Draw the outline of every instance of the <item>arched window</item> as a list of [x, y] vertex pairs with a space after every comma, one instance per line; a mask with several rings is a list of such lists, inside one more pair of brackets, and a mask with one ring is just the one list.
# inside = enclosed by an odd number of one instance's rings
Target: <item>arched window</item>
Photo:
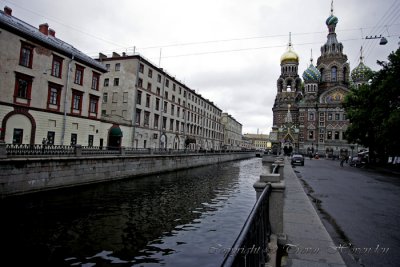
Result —
[[337, 69], [336, 67], [332, 67], [331, 70], [331, 80], [332, 82], [336, 82], [337, 80]]
[[324, 82], [325, 81], [325, 77], [324, 68], [322, 68], [320, 69], [321, 77], [321, 81]]
[[345, 66], [343, 69], [343, 81], [346, 82], [347, 82], [346, 76], [347, 70], [347, 69]]

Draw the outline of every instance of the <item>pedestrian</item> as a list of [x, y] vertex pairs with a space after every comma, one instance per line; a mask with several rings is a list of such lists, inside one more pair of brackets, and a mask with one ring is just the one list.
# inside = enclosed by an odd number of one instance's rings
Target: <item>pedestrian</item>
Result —
[[343, 165], [346, 159], [343, 155], [340, 162], [340, 166], [343, 167]]

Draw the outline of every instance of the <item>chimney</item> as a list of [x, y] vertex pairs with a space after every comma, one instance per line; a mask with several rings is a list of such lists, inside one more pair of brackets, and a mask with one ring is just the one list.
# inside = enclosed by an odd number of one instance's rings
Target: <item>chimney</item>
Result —
[[10, 7], [6, 6], [5, 5], [4, 10], [5, 14], [9, 16], [13, 15], [12, 14], [12, 9]]
[[112, 56], [113, 58], [117, 57], [121, 57], [120, 56], [118, 53], [114, 52], [113, 51]]
[[54, 30], [50, 28], [49, 28], [48, 32], [50, 36], [55, 37], [55, 30]]
[[100, 60], [105, 59], [108, 57], [104, 54], [103, 53], [99, 53], [99, 58]]
[[45, 35], [48, 36], [49, 31], [49, 27], [47, 23], [43, 23], [45, 24], [40, 24], [39, 27], [39, 31]]

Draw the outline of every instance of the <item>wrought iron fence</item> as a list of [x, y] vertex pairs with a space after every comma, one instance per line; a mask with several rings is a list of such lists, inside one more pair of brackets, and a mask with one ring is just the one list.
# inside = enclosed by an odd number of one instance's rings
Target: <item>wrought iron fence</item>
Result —
[[265, 263], [268, 262], [268, 244], [271, 233], [271, 228], [269, 218], [269, 198], [271, 190], [271, 186], [267, 185], [254, 206], [241, 231], [228, 253], [227, 253], [221, 266], [226, 267], [243, 267], [247, 266], [251, 267], [258, 266], [265, 266]]
[[134, 155], [157, 154], [161, 155], [174, 154], [197, 154], [220, 153], [242, 153], [255, 152], [251, 150], [234, 151], [236, 150], [201, 150], [181, 149], [151, 148], [114, 147], [100, 146], [85, 146], [75, 145], [71, 146], [55, 145], [44, 145], [14, 144], [5, 144], [7, 157], [20, 157], [24, 156], [29, 157], [58, 156], [68, 156], [83, 155], [87, 156], [116, 155], [126, 154], [127, 155]]
[[7, 156], [41, 156], [46, 155], [50, 156], [63, 155], [75, 155], [75, 147], [73, 146], [50, 145], [39, 145], [19, 144], [7, 144], [6, 147]]

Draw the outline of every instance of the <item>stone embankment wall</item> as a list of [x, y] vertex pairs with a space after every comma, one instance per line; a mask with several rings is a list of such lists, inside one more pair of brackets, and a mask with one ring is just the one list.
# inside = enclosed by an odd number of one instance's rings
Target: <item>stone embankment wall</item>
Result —
[[22, 158], [4, 159], [0, 160], [0, 198], [4, 198], [8, 196], [81, 185], [121, 179], [132, 177], [172, 171], [229, 161], [255, 157], [255, 152], [251, 153], [213, 154], [160, 155], [124, 156], [69, 157], [47, 158]]

